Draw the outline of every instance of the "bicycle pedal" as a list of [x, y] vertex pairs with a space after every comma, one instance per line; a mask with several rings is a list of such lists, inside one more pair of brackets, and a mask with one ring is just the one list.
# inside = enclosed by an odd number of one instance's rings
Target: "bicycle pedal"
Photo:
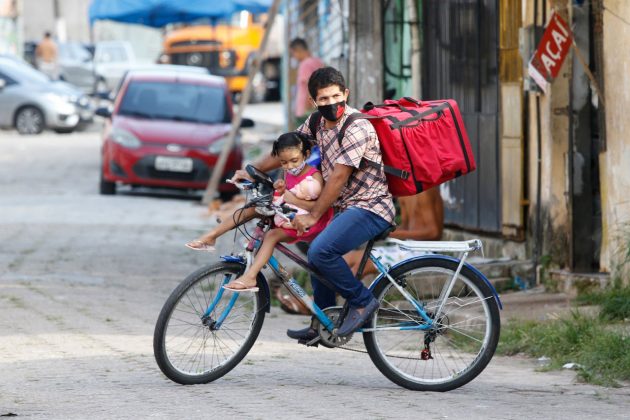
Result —
[[318, 347], [320, 339], [320, 336], [318, 336], [313, 339], [310, 340], [300, 339], [298, 341], [299, 344], [302, 344], [308, 347], [310, 346], [317, 347]]

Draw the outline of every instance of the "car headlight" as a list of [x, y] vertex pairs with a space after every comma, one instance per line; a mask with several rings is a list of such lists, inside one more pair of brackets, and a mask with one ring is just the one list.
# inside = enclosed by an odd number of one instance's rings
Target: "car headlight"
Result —
[[55, 93], [50, 92], [43, 95], [43, 96], [49, 103], [57, 113], [62, 114], [68, 115], [76, 113], [76, 109], [75, 105], [69, 102], [66, 97]]
[[[226, 136], [215, 141], [208, 147], [208, 153], [216, 155], [220, 154], [228, 138], [227, 134]], [[237, 135], [234, 142], [234, 146], [239, 146], [241, 142], [241, 136]]]
[[113, 129], [109, 137], [116, 143], [124, 147], [133, 149], [141, 146], [142, 144], [140, 140], [134, 135], [128, 131], [123, 129]]
[[47, 99], [53, 102], [62, 103], [67, 103], [71, 102], [67, 96], [58, 94], [56, 93], [49, 92], [44, 95]]

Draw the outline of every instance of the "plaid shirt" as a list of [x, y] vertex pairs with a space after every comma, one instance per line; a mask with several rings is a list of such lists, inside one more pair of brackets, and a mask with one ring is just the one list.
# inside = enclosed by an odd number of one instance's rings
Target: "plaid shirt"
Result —
[[[318, 127], [315, 142], [320, 148], [322, 176], [326, 182], [337, 163], [355, 168], [341, 194], [334, 204], [335, 209], [342, 211], [350, 207], [357, 207], [373, 212], [393, 224], [395, 213], [392, 196], [389, 192], [384, 172], [382, 168], [377, 169], [367, 165], [361, 165], [361, 161], [365, 159], [382, 164], [382, 155], [376, 133], [370, 122], [364, 119], [358, 119], [348, 126], [340, 146], [337, 138], [338, 132], [349, 114], [359, 111], [346, 105], [344, 114], [335, 127], [328, 129], [324, 127], [325, 121], [323, 117]], [[296, 130], [312, 139], [312, 134], [309, 129], [310, 118]]]

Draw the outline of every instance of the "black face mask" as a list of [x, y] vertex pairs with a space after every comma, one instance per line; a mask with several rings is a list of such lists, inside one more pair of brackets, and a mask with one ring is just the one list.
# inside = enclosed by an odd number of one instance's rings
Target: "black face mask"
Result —
[[337, 121], [343, 114], [345, 110], [346, 104], [345, 100], [337, 103], [320, 106], [316, 107], [321, 114], [323, 118], [331, 122]]

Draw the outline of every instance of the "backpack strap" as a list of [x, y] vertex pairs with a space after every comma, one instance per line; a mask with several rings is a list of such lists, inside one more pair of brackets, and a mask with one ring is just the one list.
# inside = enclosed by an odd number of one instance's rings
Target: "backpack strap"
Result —
[[[383, 169], [385, 173], [407, 180], [409, 176], [409, 172], [387, 165], [383, 164], [379, 164], [375, 162], [368, 160], [364, 158], [361, 162], [361, 166], [370, 166], [378, 170]], [[379, 119], [382, 117], [372, 116], [367, 114], [359, 113], [354, 113], [349, 115], [339, 131], [338, 136], [338, 141], [340, 146], [346, 130], [350, 124], [359, 119]]]
[[398, 129], [407, 125], [415, 122], [423, 118], [432, 114], [436, 114], [441, 115], [442, 111], [449, 107], [448, 101], [428, 110], [413, 116], [402, 121], [398, 121], [391, 125], [392, 129]]
[[[409, 176], [409, 172], [383, 164], [379, 164], [363, 158], [361, 165], [370, 166], [378, 170], [383, 169], [385, 173], [407, 180]], [[359, 119], [377, 119], [381, 118], [362, 113], [351, 113], [346, 119], [346, 120], [338, 132], [337, 138], [339, 146], [341, 146], [342, 141], [345, 136], [345, 133], [350, 124]], [[314, 137], [316, 137], [317, 130], [321, 121], [322, 116], [319, 111], [316, 111], [311, 114], [309, 121], [309, 129]]]
[[375, 162], [366, 159], [362, 159], [361, 165], [369, 166], [378, 170], [382, 168], [385, 173], [392, 175], [405, 180], [409, 178], [409, 172], [404, 170], [399, 169], [388, 165], [383, 164], [379, 164]]
[[366, 114], [360, 113], [351, 113], [346, 119], [346, 120], [340, 129], [337, 137], [339, 146], [341, 146], [342, 141], [345, 136], [345, 133], [349, 125], [359, 119], [368, 119], [372, 118], [371, 116]]
[[321, 113], [318, 111], [314, 111], [311, 115], [309, 119], [309, 123], [308, 126], [311, 133], [314, 139], [315, 138], [316, 140], [316, 134], [321, 121], [322, 117]]

